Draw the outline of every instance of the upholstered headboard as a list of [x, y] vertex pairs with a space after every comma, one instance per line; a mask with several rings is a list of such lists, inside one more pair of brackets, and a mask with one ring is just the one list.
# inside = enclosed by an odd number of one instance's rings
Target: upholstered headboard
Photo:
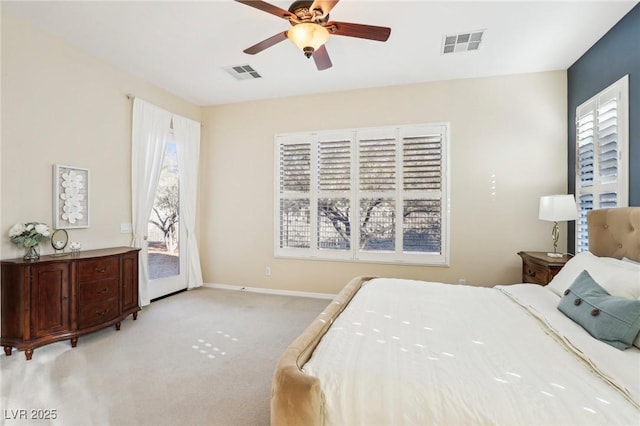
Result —
[[588, 212], [587, 219], [589, 234], [589, 249], [594, 255], [601, 256], [614, 257], [619, 259], [625, 257], [636, 261], [640, 261], [640, 207], [625, 207], [623, 208], [603, 209], [593, 210]]

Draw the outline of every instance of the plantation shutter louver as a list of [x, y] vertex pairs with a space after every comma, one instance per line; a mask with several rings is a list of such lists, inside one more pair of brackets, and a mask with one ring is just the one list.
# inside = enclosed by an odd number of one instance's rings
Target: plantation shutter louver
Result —
[[576, 120], [577, 124], [576, 136], [577, 138], [577, 163], [576, 170], [577, 176], [576, 187], [582, 189], [577, 191], [577, 200], [579, 213], [575, 223], [576, 241], [576, 252], [580, 252], [588, 249], [587, 212], [593, 209], [593, 192], [588, 192], [593, 186], [594, 182], [595, 152], [594, 148], [595, 132], [595, 101], [585, 105], [580, 109]]
[[403, 180], [404, 200], [402, 214], [402, 244], [404, 252], [421, 252], [438, 254], [442, 251], [441, 237], [442, 211], [441, 207], [443, 166], [442, 134], [437, 133], [406, 134], [402, 139], [403, 149]]
[[279, 203], [279, 220], [280, 224], [279, 243], [280, 247], [303, 248], [310, 248], [310, 195], [311, 173], [311, 143], [293, 143], [280, 145], [279, 154], [279, 183], [279, 192], [281, 196]]
[[395, 189], [396, 163], [396, 139], [386, 138], [384, 139], [365, 139], [359, 141], [359, 166], [360, 174], [359, 179], [361, 191], [392, 191]]
[[359, 219], [357, 233], [358, 237], [359, 257], [363, 259], [373, 259], [395, 253], [397, 246], [396, 236], [397, 210], [397, 179], [399, 175], [398, 164], [398, 132], [394, 127], [385, 129], [374, 129], [359, 133], [357, 142], [358, 150], [359, 185], [358, 200], [358, 211]]
[[346, 140], [328, 141], [318, 141], [318, 189], [321, 191], [349, 191], [351, 180], [351, 140], [347, 139]]
[[418, 137], [406, 137], [403, 141], [403, 186], [404, 190], [441, 190], [442, 170], [441, 164], [442, 158], [441, 146], [442, 140], [442, 136], [437, 134]]
[[588, 211], [595, 209], [621, 207], [626, 206], [628, 197], [628, 106], [627, 102], [628, 84], [628, 77], [626, 76], [581, 105], [576, 110], [576, 196], [579, 212], [575, 230], [576, 253], [588, 250], [588, 234], [586, 218]]
[[619, 137], [617, 130], [618, 117], [617, 112], [617, 98], [612, 98], [598, 108], [598, 137], [599, 141], [598, 148], [598, 156], [599, 160], [598, 169], [600, 177], [602, 183], [608, 183], [615, 182], [617, 178], [618, 164], [618, 156], [617, 141]]
[[310, 161], [311, 155], [310, 151], [311, 149], [310, 144], [293, 144], [281, 146], [280, 155], [280, 162], [281, 166], [280, 173], [281, 177], [280, 182], [280, 189], [281, 193], [294, 192], [309, 192], [311, 173], [311, 166]]
[[350, 138], [345, 137], [321, 138], [317, 144], [317, 156], [318, 160], [317, 171], [317, 190], [318, 194], [317, 209], [318, 214], [317, 239], [317, 249], [349, 250], [351, 233], [350, 200], [351, 178], [351, 150], [352, 142]]

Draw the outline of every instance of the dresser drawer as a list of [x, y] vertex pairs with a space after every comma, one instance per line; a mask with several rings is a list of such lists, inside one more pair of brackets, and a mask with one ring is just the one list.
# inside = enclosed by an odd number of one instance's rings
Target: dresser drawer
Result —
[[109, 278], [113, 278], [118, 279], [119, 267], [119, 259], [114, 257], [109, 258], [102, 258], [83, 261], [79, 262], [78, 267], [78, 282], [101, 280]]
[[79, 303], [82, 305], [106, 300], [112, 298], [118, 297], [119, 282], [117, 278], [110, 278], [112, 279], [105, 280], [82, 283], [79, 286]]
[[80, 329], [104, 323], [118, 317], [119, 311], [118, 298], [107, 300], [82, 306], [80, 306], [79, 312], [78, 325]]
[[525, 283], [530, 283], [542, 285], [545, 285], [552, 279], [549, 269], [541, 265], [530, 262], [524, 262], [523, 267], [522, 276]]

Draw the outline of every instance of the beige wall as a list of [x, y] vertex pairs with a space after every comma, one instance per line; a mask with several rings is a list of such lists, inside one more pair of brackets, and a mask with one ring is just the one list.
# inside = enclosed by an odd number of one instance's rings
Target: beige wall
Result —
[[[201, 255], [205, 282], [289, 290], [335, 293], [354, 275], [365, 274], [454, 282], [462, 278], [475, 285], [519, 282], [521, 259], [515, 254], [521, 250], [550, 250], [550, 223], [537, 220], [538, 196], [566, 191], [567, 174], [566, 134], [566, 71], [553, 72], [441, 82], [234, 104], [203, 109], [203, 129], [201, 191]], [[274, 257], [274, 134], [303, 131], [382, 126], [424, 122], [449, 122], [451, 133], [451, 267], [426, 267], [365, 263], [295, 260]], [[272, 269], [272, 276], [264, 276], [267, 265]]]
[[[124, 95], [130, 93], [177, 114], [200, 121], [200, 108], [74, 48], [66, 43], [41, 32], [2, 11], [2, 54], [1, 207], [0, 230], [2, 234], [1, 257], [8, 258], [21, 256], [23, 252], [10, 243], [6, 232], [15, 222], [40, 221], [52, 225], [52, 166], [57, 163], [90, 169], [90, 228], [69, 230], [70, 239], [80, 241], [84, 248], [96, 248], [130, 244], [131, 235], [120, 234], [120, 223], [131, 223], [130, 142], [132, 102]], [[41, 245], [43, 253], [51, 253], [51, 246]]]
[[[172, 112], [203, 122], [201, 161], [200, 237], [201, 257], [205, 282], [289, 290], [335, 293], [355, 274], [372, 274], [453, 282], [465, 277], [469, 283], [484, 285], [519, 281], [520, 262], [515, 252], [524, 249], [549, 249], [550, 224], [537, 220], [537, 197], [566, 190], [566, 72], [557, 72], [433, 83], [244, 103], [201, 109], [33, 28], [4, 12], [2, 16], [2, 57], [1, 206], [2, 258], [22, 256], [5, 235], [15, 222], [35, 220], [52, 224], [52, 165], [57, 163], [87, 168], [91, 170], [91, 227], [69, 231], [71, 239], [80, 241], [86, 249], [128, 244], [131, 236], [119, 234], [120, 223], [130, 222], [130, 149], [131, 103], [124, 94], [132, 93]], [[275, 259], [273, 255], [273, 135], [278, 133], [442, 121], [451, 123], [451, 266], [447, 268], [361, 263]], [[270, 278], [263, 275], [266, 265], [273, 269]]]

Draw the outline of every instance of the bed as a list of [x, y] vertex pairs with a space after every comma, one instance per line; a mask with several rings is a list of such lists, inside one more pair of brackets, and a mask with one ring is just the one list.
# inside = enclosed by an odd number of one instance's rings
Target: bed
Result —
[[363, 276], [352, 279], [318, 317], [286, 349], [276, 367], [272, 382], [271, 425], [404, 424], [640, 424], [640, 311], [640, 207], [594, 210], [588, 214], [590, 252], [576, 254], [546, 287], [524, 283], [490, 288]]

